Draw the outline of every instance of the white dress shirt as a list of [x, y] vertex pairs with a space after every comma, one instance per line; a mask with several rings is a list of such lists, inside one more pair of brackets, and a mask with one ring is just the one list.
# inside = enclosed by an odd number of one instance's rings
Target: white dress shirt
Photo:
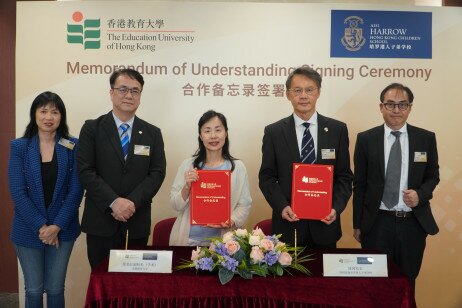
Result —
[[[115, 121], [118, 131], [119, 139], [123, 131], [122, 130], [120, 126], [124, 123], [128, 124], [129, 126], [127, 133], [129, 137], [129, 140], [131, 140], [131, 135], [133, 126], [134, 118], [133, 116], [130, 120], [129, 120], [126, 122], [121, 121], [114, 113], [113, 111], [112, 114]], [[113, 203], [114, 205], [115, 200], [108, 206], [112, 209]]]
[[[406, 205], [403, 200], [403, 191], [408, 189], [408, 181], [409, 159], [409, 145], [407, 129], [407, 123], [399, 130], [401, 133], [400, 137], [401, 151], [402, 156], [401, 165], [400, 192], [398, 204], [393, 207], [392, 209], [388, 209], [382, 201], [379, 209], [383, 210], [404, 211], [411, 211], [412, 209]], [[390, 151], [392, 146], [395, 141], [396, 137], [391, 134], [393, 130], [384, 123], [384, 144], [385, 166], [385, 175], [387, 167]]]
[[122, 130], [120, 126], [124, 123], [128, 124], [129, 126], [127, 133], [129, 137], [129, 140], [131, 140], [131, 136], [133, 127], [134, 119], [134, 115], [132, 118], [125, 122], [122, 121], [112, 112], [116, 125], [118, 129], [119, 137], [121, 136], [122, 132]]
[[295, 123], [295, 127], [296, 133], [299, 152], [299, 153], [301, 157], [301, 146], [303, 137], [306, 127], [302, 124], [306, 122], [310, 123], [309, 129], [311, 136], [312, 134], [314, 144], [315, 152], [316, 157], [317, 155], [317, 141], [318, 133], [317, 112], [314, 112], [314, 113], [308, 121], [305, 121], [299, 117], [294, 113], [293, 115]]

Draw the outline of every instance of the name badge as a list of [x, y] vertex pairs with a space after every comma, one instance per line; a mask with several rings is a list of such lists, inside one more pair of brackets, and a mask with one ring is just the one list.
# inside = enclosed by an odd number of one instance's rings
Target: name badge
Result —
[[335, 150], [336, 149], [321, 149], [322, 160], [323, 159], [336, 159]]
[[150, 154], [150, 146], [140, 145], [134, 145], [134, 154], [136, 155], [149, 156]]
[[172, 251], [140, 250], [110, 250], [110, 254], [108, 272], [124, 272], [157, 273], [172, 273], [172, 257], [173, 253]]
[[71, 150], [73, 150], [75, 146], [75, 143], [72, 141], [64, 138], [60, 138], [59, 142], [58, 140], [58, 144], [59, 144]]
[[323, 275], [326, 277], [388, 277], [387, 259], [387, 255], [383, 254], [323, 254]]
[[414, 155], [414, 162], [427, 162], [427, 153], [425, 152], [415, 152]]

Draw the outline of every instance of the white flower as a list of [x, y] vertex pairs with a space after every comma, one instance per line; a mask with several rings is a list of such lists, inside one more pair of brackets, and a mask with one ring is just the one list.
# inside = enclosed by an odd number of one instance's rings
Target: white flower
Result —
[[210, 244], [208, 249], [210, 250], [208, 251], [213, 251], [214, 253], [216, 246], [213, 242], [211, 243]]
[[253, 246], [259, 246], [260, 242], [260, 236], [255, 235], [251, 235], [250, 237], [249, 235], [249, 244]]
[[194, 261], [198, 259], [199, 259], [205, 255], [204, 251], [201, 250], [201, 247], [197, 246], [197, 249], [192, 251], [192, 253], [191, 260]]
[[246, 229], [237, 229], [235, 232], [237, 236], [242, 237], [244, 237], [248, 235], [248, 233]]
[[234, 240], [234, 235], [232, 231], [230, 231], [226, 232], [223, 236], [223, 242], [225, 243], [229, 241]]
[[252, 231], [252, 235], [256, 235], [264, 237], [265, 235], [262, 230], [258, 227]]
[[278, 251], [278, 249], [283, 249], [285, 247], [285, 243], [280, 241], [278, 241], [275, 246], [275, 247]]

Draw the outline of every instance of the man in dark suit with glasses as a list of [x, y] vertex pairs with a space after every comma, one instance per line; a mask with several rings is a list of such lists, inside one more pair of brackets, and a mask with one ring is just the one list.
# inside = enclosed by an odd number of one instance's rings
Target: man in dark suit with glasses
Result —
[[409, 278], [413, 286], [421, 267], [427, 234], [435, 235], [439, 230], [432, 214], [429, 201], [432, 197], [434, 189], [439, 182], [439, 172], [438, 157], [435, 133], [408, 124], [407, 119], [412, 109], [414, 96], [409, 88], [401, 84], [393, 83], [386, 87], [380, 94], [380, 109], [385, 123], [379, 126], [358, 134], [354, 157], [355, 172], [353, 187], [353, 218], [354, 236], [363, 248], [376, 248], [387, 254], [389, 258], [395, 262]]
[[82, 229], [87, 235], [87, 250], [89, 262], [93, 269], [109, 255], [110, 249], [123, 247], [128, 232], [129, 245], [142, 246], [146, 245], [150, 234], [151, 218], [151, 205], [152, 199], [160, 188], [165, 176], [166, 164], [163, 141], [160, 129], [137, 117], [136, 112], [139, 106], [145, 79], [134, 69], [123, 69], [114, 72], [110, 78], [110, 96], [112, 103], [112, 110], [96, 119], [86, 121], [81, 130], [77, 157], [79, 176], [82, 184], [86, 190], [85, 206], [81, 225]]
[[[290, 116], [267, 126], [264, 133], [262, 149], [262, 161], [259, 176], [259, 186], [266, 199], [273, 210], [272, 219], [272, 232], [276, 234], [282, 234], [281, 240], [291, 244], [295, 243], [294, 230], [297, 229], [297, 244], [311, 248], [335, 248], [342, 234], [340, 220], [340, 216], [347, 204], [352, 192], [352, 173], [350, 167], [349, 143], [347, 126], [342, 122], [318, 114], [316, 110], [316, 104], [321, 92], [321, 85], [322, 79], [319, 73], [307, 66], [296, 68], [288, 77], [286, 83], [286, 96], [291, 103], [294, 111]], [[293, 163], [334, 165], [333, 184], [332, 210], [323, 220], [309, 220], [299, 219], [292, 209], [291, 204]]]

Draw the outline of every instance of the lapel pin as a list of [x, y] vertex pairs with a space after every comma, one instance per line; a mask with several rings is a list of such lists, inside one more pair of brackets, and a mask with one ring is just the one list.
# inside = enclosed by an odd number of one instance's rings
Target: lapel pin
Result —
[[324, 127], [324, 131], [327, 132], [328, 132], [329, 129], [326, 127]]
[[141, 135], [142, 133], [142, 131], [137, 132]]

